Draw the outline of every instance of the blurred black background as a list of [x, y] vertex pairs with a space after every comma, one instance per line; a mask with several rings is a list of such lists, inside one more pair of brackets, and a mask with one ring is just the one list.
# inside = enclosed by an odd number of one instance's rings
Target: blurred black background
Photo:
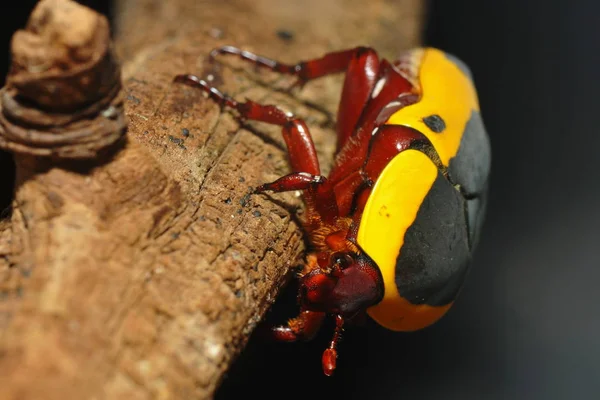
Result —
[[[247, 397], [287, 399], [307, 398], [386, 399], [600, 399], [600, 264], [597, 252], [600, 246], [600, 174], [597, 166], [600, 141], [598, 106], [600, 53], [600, 4], [596, 1], [520, 0], [489, 1], [473, 0], [432, 0], [425, 33], [425, 43], [453, 53], [471, 65], [479, 91], [482, 112], [491, 137], [494, 157], [488, 218], [468, 282], [455, 306], [439, 323], [421, 332], [409, 334], [390, 333], [370, 322], [367, 327], [348, 330], [342, 343], [337, 374], [331, 378], [322, 377], [319, 358], [331, 331], [327, 330], [311, 344], [284, 345], [253, 338], [216, 395], [219, 400]], [[13, 31], [24, 24], [34, 1], [25, 1], [2, 13], [2, 54], [8, 55], [8, 38]], [[1, 188], [11, 175], [11, 158], [0, 156]], [[106, 1], [83, 2], [107, 14]], [[5, 76], [6, 58], [0, 65], [0, 76]], [[11, 194], [1, 192], [5, 203]]]

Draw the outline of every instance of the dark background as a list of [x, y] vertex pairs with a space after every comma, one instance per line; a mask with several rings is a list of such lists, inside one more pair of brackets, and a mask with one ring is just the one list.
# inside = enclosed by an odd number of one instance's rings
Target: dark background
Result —
[[[482, 112], [493, 143], [493, 167], [488, 217], [471, 274], [459, 300], [446, 317], [432, 327], [418, 333], [406, 334], [391, 333], [373, 324], [347, 331], [342, 345], [337, 374], [329, 379], [321, 375], [320, 356], [331, 331], [326, 330], [314, 343], [291, 345], [268, 343], [254, 337], [217, 394], [218, 399], [248, 398], [445, 399], [600, 399], [600, 261], [596, 251], [600, 244], [600, 174], [597, 167], [600, 144], [598, 95], [600, 87], [600, 5], [597, 1], [489, 0], [433, 0], [425, 34], [426, 43], [456, 54], [471, 66], [479, 91]], [[0, 27], [4, 28], [1, 53], [7, 55], [9, 34], [24, 24], [34, 1], [22, 1], [14, 10], [2, 12]], [[9, 198], [5, 182], [11, 177], [10, 158], [0, 156], [3, 201]], [[108, 13], [105, 0], [82, 2]], [[282, 300], [277, 308], [289, 311]]]

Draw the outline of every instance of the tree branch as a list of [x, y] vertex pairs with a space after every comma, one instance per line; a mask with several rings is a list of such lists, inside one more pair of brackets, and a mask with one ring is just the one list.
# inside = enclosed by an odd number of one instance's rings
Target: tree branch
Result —
[[[119, 71], [112, 68], [110, 47], [102, 47], [104, 19], [68, 0], [43, 0], [34, 12], [27, 30], [13, 39], [13, 67], [3, 97], [3, 147], [15, 152], [17, 179], [11, 218], [0, 220], [0, 373], [3, 394], [9, 399], [164, 398], [211, 398], [223, 375], [285, 282], [289, 268], [299, 263], [303, 248], [301, 231], [295, 217], [301, 201], [293, 194], [249, 196], [251, 188], [289, 172], [283, 141], [277, 129], [260, 124], [241, 126], [230, 112], [221, 110], [197, 90], [171, 83], [177, 73], [203, 73], [205, 57], [213, 46], [230, 43], [290, 63], [359, 44], [372, 45], [389, 57], [418, 42], [422, 9], [418, 0], [376, 1], [341, 0], [292, 2], [244, 0], [205, 2], [189, 0], [129, 0], [116, 3], [116, 50], [122, 61], [123, 92], [111, 93], [108, 82], [119, 77]], [[312, 81], [300, 93], [279, 92], [294, 80], [254, 69], [233, 59], [224, 59], [218, 75], [220, 88], [232, 95], [277, 104], [306, 119], [312, 131], [325, 171], [329, 166], [335, 143], [331, 120], [339, 99], [341, 77]], [[10, 113], [11, 101], [28, 98], [22, 105], [45, 117], [43, 123]], [[129, 125], [125, 138], [118, 124], [122, 102]], [[73, 78], [73, 72], [94, 70], [102, 79]], [[83, 126], [87, 140], [75, 140], [70, 134]], [[34, 142], [24, 133], [33, 129], [40, 134]], [[80, 115], [94, 105], [91, 115]]]

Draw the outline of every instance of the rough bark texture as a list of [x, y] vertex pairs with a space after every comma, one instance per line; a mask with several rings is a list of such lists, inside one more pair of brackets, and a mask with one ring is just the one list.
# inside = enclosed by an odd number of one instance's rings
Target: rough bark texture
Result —
[[[117, 150], [85, 160], [41, 157], [37, 152], [16, 152], [17, 182], [12, 215], [0, 220], [0, 385], [3, 399], [211, 398], [223, 374], [285, 282], [288, 269], [298, 263], [303, 249], [302, 234], [294, 214], [301, 204], [295, 194], [248, 196], [251, 188], [290, 171], [279, 130], [258, 123], [241, 127], [232, 114], [221, 110], [197, 91], [171, 82], [175, 73], [203, 73], [205, 55], [215, 45], [234, 44], [290, 63], [359, 44], [372, 45], [389, 57], [418, 42], [422, 13], [421, 0], [347, 0], [282, 2], [277, 0], [241, 0], [198, 2], [191, 0], [127, 0], [116, 3], [116, 49], [121, 58], [126, 114], [129, 121], [128, 140]], [[332, 122], [339, 98], [341, 77], [323, 79], [308, 84], [301, 92], [277, 91], [290, 85], [294, 80], [258, 70], [232, 59], [225, 59], [217, 77], [221, 88], [232, 95], [277, 104], [307, 119], [326, 172], [334, 145]], [[79, 21], [83, 33], [90, 27]], [[51, 0], [57, 8], [64, 0]], [[39, 106], [59, 106], [51, 101]]]

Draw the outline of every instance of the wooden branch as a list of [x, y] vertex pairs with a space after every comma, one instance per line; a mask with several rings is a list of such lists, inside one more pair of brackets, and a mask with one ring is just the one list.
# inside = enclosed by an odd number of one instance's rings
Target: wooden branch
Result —
[[[119, 72], [112, 60], [105, 19], [69, 0], [43, 0], [33, 13], [27, 31], [16, 34], [12, 46], [14, 64], [3, 92], [0, 145], [14, 152], [18, 173], [11, 218], [0, 220], [0, 375], [3, 399], [174, 398], [211, 398], [222, 376], [286, 281], [288, 269], [298, 263], [303, 249], [302, 234], [294, 215], [301, 203], [295, 195], [249, 196], [252, 187], [285, 174], [289, 167], [279, 130], [260, 124], [241, 127], [232, 114], [219, 108], [197, 91], [171, 82], [177, 73], [203, 73], [205, 55], [216, 45], [232, 44], [291, 63], [327, 52], [361, 44], [372, 45], [389, 57], [418, 42], [422, 9], [420, 0], [343, 0], [288, 2], [273, 0], [244, 0], [201, 2], [190, 0], [129, 0], [116, 3], [116, 50], [122, 61], [123, 91], [118, 92]], [[331, 121], [339, 99], [341, 77], [310, 82], [301, 92], [291, 94], [276, 90], [289, 86], [294, 80], [254, 69], [235, 60], [225, 58], [217, 76], [221, 88], [232, 95], [277, 104], [307, 119], [326, 170], [329, 165], [335, 142]], [[120, 126], [123, 104], [129, 125], [126, 138]]]

